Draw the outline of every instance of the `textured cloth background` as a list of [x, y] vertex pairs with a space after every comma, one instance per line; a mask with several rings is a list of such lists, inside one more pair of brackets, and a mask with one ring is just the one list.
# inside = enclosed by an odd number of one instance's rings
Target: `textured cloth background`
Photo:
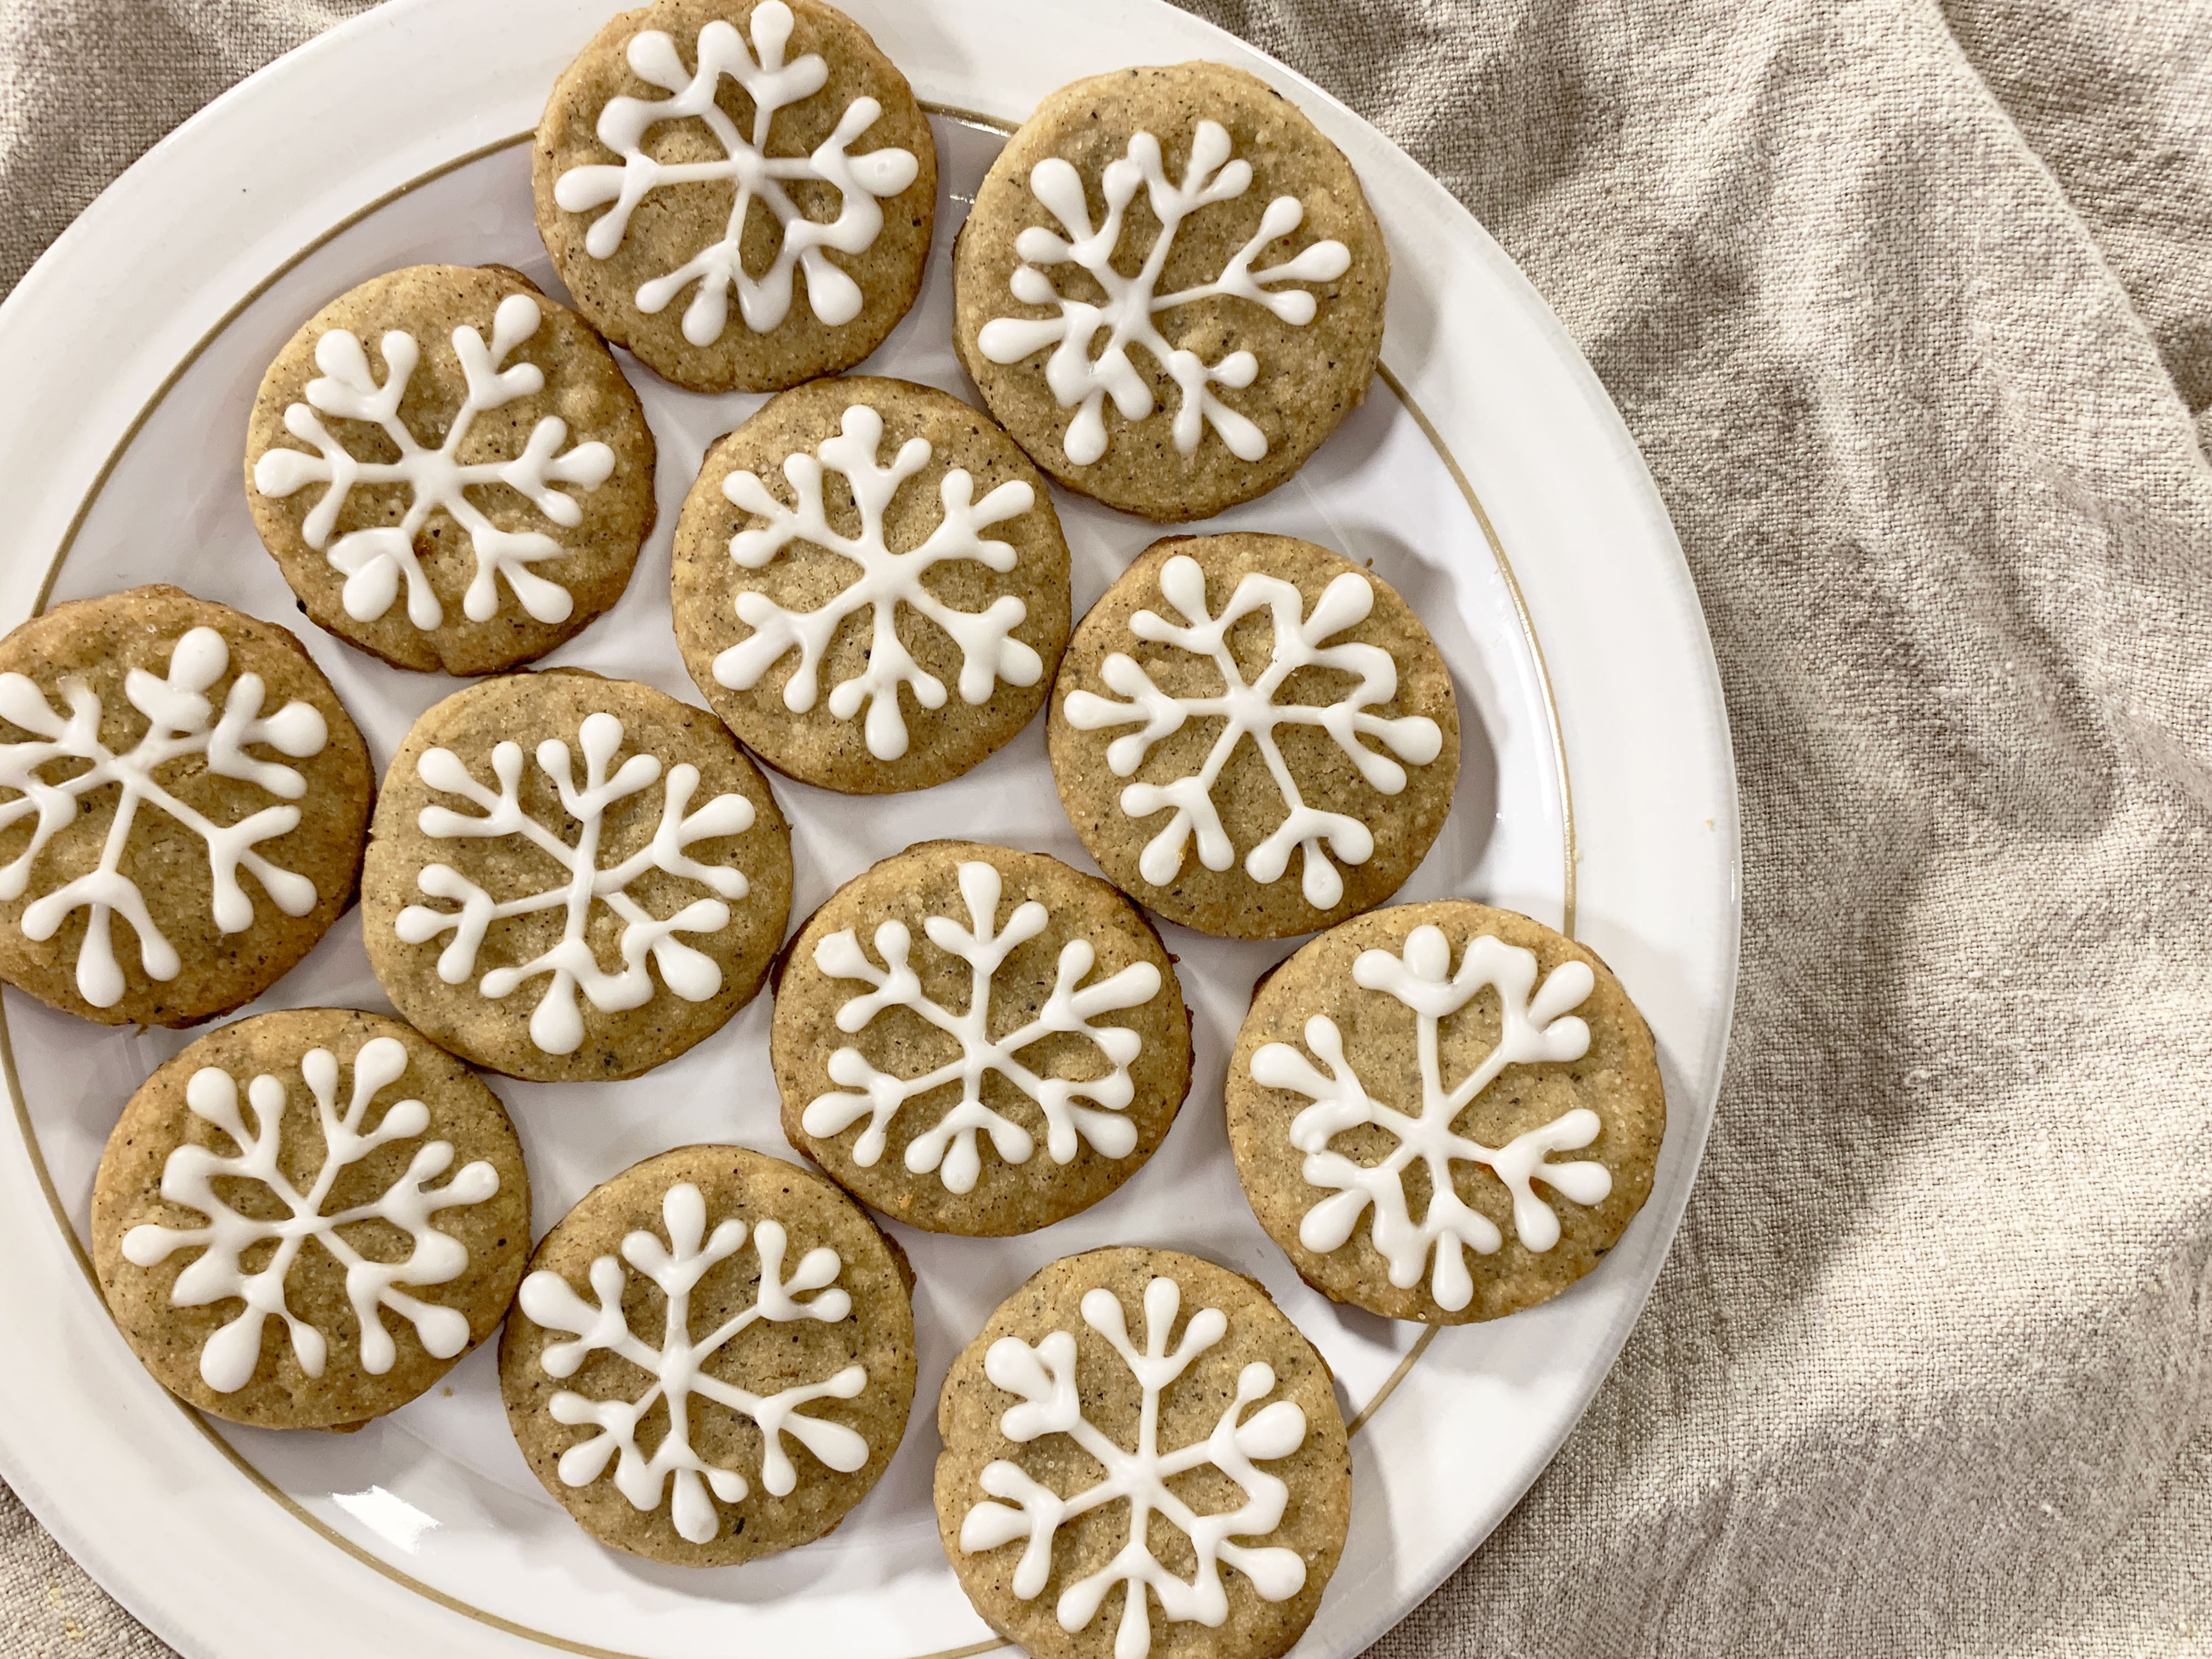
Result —
[[[1582, 343], [1649, 457], [1696, 574], [1725, 681], [1741, 775], [1746, 898], [1743, 989], [1722, 1106], [1684, 1229], [1646, 1316], [1588, 1418], [1512, 1518], [1378, 1655], [2191, 1655], [2212, 1650], [2212, 480], [2199, 440], [2212, 434], [2212, 8], [2180, 0], [1198, 0], [1197, 8], [1343, 96], [1438, 175], [1506, 246]], [[0, 288], [13, 281], [103, 183], [212, 94], [351, 9], [309, 0], [0, 0]], [[0, 1506], [0, 1656], [164, 1655], [8, 1498]]]

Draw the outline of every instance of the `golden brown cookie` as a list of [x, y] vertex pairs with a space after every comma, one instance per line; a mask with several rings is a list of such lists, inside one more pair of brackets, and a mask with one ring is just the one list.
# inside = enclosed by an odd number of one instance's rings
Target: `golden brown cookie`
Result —
[[0, 639], [0, 979], [58, 1008], [100, 1023], [187, 1026], [252, 1001], [302, 958], [354, 900], [374, 782], [365, 744], [328, 682], [295, 637], [281, 628], [163, 585], [59, 605]]
[[1327, 549], [1291, 538], [1240, 532], [1156, 542], [1110, 588], [1077, 628], [1054, 689], [1048, 749], [1061, 799], [1086, 848], [1115, 884], [1167, 919], [1207, 933], [1242, 938], [1277, 938], [1323, 927], [1386, 900], [1411, 874], [1443, 828], [1456, 782], [1461, 738], [1449, 671], [1418, 617], [1382, 579]]
[[1290, 1649], [1311, 1620], [1345, 1544], [1352, 1501], [1347, 1434], [1322, 1358], [1255, 1283], [1210, 1262], [1169, 1250], [1118, 1247], [1069, 1257], [1043, 1268], [1004, 1304], [951, 1366], [939, 1405], [942, 1452], [934, 1482], [940, 1536], [961, 1584], [987, 1624], [1037, 1659], [1272, 1659]]
[[1389, 264], [1381, 231], [1349, 161], [1291, 102], [1244, 70], [1197, 62], [1116, 71], [1078, 82], [1048, 96], [1000, 153], [978, 191], [957, 244], [955, 348], [990, 411], [1042, 468], [1067, 487], [1152, 520], [1178, 522], [1205, 517], [1272, 489], [1292, 474], [1364, 397], [1379, 358]]
[[856, 22], [818, 0], [657, 0], [611, 19], [558, 80], [538, 130], [532, 170], [538, 227], [580, 310], [605, 335], [675, 384], [703, 392], [774, 391], [853, 366], [880, 344], [920, 292], [937, 195], [934, 137], [907, 81]]
[[1547, 1300], [1589, 1272], [1615, 1243], [1649, 1194], [1665, 1125], [1665, 1100], [1650, 1032], [1620, 983], [1594, 952], [1529, 918], [1462, 899], [1379, 909], [1339, 926], [1303, 947], [1260, 986], [1233, 1050], [1226, 1091], [1229, 1132], [1240, 1176], [1256, 1216], [1307, 1280], [1328, 1297], [1395, 1318], [1455, 1325], [1504, 1316]]
[[1113, 887], [1044, 854], [959, 842], [930, 842], [884, 860], [844, 885], [799, 930], [779, 977], [771, 1048], [787, 1138], [842, 1185], [894, 1218], [933, 1231], [974, 1236], [1006, 1236], [1044, 1226], [1096, 1203], [1139, 1169], [1164, 1139], [1191, 1083], [1190, 1024], [1171, 959], [1148, 921]]
[[392, 762], [377, 811], [363, 879], [363, 933], [372, 967], [398, 1009], [434, 1041], [496, 1072], [545, 1081], [611, 1080], [635, 1075], [678, 1055], [717, 1030], [760, 988], [788, 918], [793, 873], [787, 827], [764, 781], [712, 716], [644, 685], [565, 668], [483, 681], [434, 706], [418, 720]]
[[94, 1182], [92, 1222], [94, 1263], [109, 1307], [129, 1343], [157, 1380], [191, 1404], [227, 1419], [272, 1428], [355, 1426], [422, 1395], [503, 1319], [529, 1254], [530, 1194], [519, 1140], [500, 1102], [466, 1067], [397, 1020], [347, 1009], [314, 1008], [264, 1014], [209, 1032], [155, 1072], [131, 1099], [109, 1139]]
[[1069, 633], [1068, 552], [1042, 478], [989, 418], [948, 395], [908, 381], [856, 377], [818, 381], [781, 394], [710, 449], [678, 522], [673, 578], [676, 635], [692, 676], [717, 714], [769, 765], [809, 783], [856, 794], [923, 788], [964, 773], [1021, 731], [1043, 702]]
[[331, 301], [301, 326], [264, 374], [249, 422], [245, 462], [246, 498], [259, 534], [312, 620], [343, 639], [401, 668], [472, 676], [538, 658], [574, 635], [619, 599], [654, 519], [654, 443], [638, 401], [605, 345], [583, 320], [507, 268], [422, 265], [376, 276]]
[[678, 1565], [727, 1565], [805, 1544], [833, 1529], [883, 1474], [905, 1430], [915, 1381], [910, 1272], [902, 1254], [847, 1197], [809, 1171], [744, 1148], [696, 1145], [649, 1158], [591, 1191], [539, 1244], [500, 1348], [501, 1382], [510, 1424], [533, 1473], [589, 1534], [613, 1547]]

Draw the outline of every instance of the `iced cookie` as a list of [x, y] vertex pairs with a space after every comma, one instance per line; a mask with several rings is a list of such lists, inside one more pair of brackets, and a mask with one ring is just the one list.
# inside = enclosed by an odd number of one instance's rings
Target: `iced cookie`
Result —
[[1292, 103], [1245, 71], [1201, 62], [1117, 71], [1078, 82], [1048, 96], [1000, 153], [979, 189], [956, 246], [956, 349], [989, 410], [1047, 472], [1071, 489], [1157, 521], [1201, 519], [1273, 489], [1293, 474], [1364, 397], [1379, 358], [1389, 264], [1381, 232], [1349, 161]]
[[0, 979], [60, 1009], [107, 1024], [190, 1025], [252, 1001], [300, 961], [355, 898], [374, 781], [363, 741], [319, 669], [285, 629], [162, 585], [59, 605], [0, 639]]
[[1111, 886], [1043, 854], [958, 842], [931, 842], [882, 861], [843, 886], [799, 932], [780, 975], [771, 1045], [787, 1137], [842, 1185], [894, 1218], [933, 1231], [981, 1237], [1030, 1231], [1088, 1207], [1128, 1179], [1159, 1145], [1191, 1083], [1190, 1021], [1170, 956], [1144, 916]]
[[1311, 1620], [1345, 1543], [1352, 1500], [1347, 1434], [1322, 1358], [1255, 1283], [1207, 1261], [1165, 1249], [1098, 1249], [1047, 1266], [1007, 1300], [953, 1364], [939, 1399], [935, 1495], [940, 1536], [962, 1587], [989, 1626], [1037, 1659], [1141, 1659], [1155, 1650], [1190, 1659], [1272, 1659], [1290, 1649]]
[[675, 629], [690, 673], [717, 714], [769, 765], [809, 783], [856, 794], [913, 790], [956, 777], [997, 750], [1025, 726], [1042, 702], [1068, 635], [1069, 555], [1042, 479], [988, 417], [940, 392], [897, 380], [858, 377], [817, 382], [784, 393], [711, 448], [678, 521], [673, 575]]
[[301, 327], [264, 375], [250, 420], [246, 455], [246, 495], [259, 534], [313, 621], [400, 668], [473, 676], [539, 657], [577, 633], [620, 597], [654, 517], [654, 443], [638, 402], [605, 345], [580, 318], [506, 268], [423, 265], [380, 276], [333, 301]]
[[788, 829], [763, 780], [712, 716], [649, 687], [570, 669], [483, 681], [440, 702], [420, 717], [392, 762], [378, 805], [363, 879], [363, 933], [372, 967], [398, 1009], [435, 1042], [498, 1073], [544, 1081], [609, 1080], [633, 1076], [675, 1057], [717, 1030], [759, 989], [787, 921], [793, 878]]
[[909, 1271], [902, 1255], [854, 1204], [819, 1176], [738, 1146], [693, 1146], [649, 1158], [591, 1191], [539, 1244], [500, 1347], [501, 1382], [510, 1424], [533, 1473], [583, 1528], [603, 1543], [665, 1563], [701, 1566], [732, 1565], [805, 1544], [833, 1529], [883, 1474], [904, 1431], [916, 1378]]
[[401, 1023], [372, 1013], [315, 1007], [259, 1015], [210, 1032], [155, 1072], [125, 1106], [100, 1161], [93, 1195], [93, 1253], [98, 1279], [123, 1335], [159, 1382], [199, 1409], [234, 1421], [274, 1428], [355, 1426], [421, 1395], [504, 1317], [529, 1253], [530, 1195], [520, 1144], [500, 1101], [466, 1067]]
[[658, 0], [610, 21], [556, 82], [538, 130], [532, 172], [538, 225], [556, 266], [580, 309], [603, 334], [677, 385], [703, 392], [774, 391], [853, 366], [882, 343], [918, 295], [930, 243], [936, 195], [936, 153], [928, 122], [907, 82], [856, 22], [818, 0]]
[[1410, 876], [1443, 827], [1456, 783], [1461, 737], [1449, 669], [1417, 617], [1378, 575], [1316, 544], [1271, 534], [1234, 533], [1161, 540], [1134, 562], [1078, 626], [1054, 686], [1049, 729], [1050, 759], [1063, 803], [1088, 850], [1115, 884], [1165, 918], [1212, 934], [1275, 938], [1323, 927], [1384, 901]]
[[1548, 1299], [1586, 1273], [1613, 1244], [1648, 1196], [1666, 1120], [1663, 1092], [1650, 1031], [1612, 972], [1587, 948], [1524, 916], [1459, 899], [1379, 910], [1343, 924], [1306, 945], [1261, 985], [1236, 1042], [1226, 1090], [1230, 1141], [1255, 1215], [1309, 1282], [1328, 1297], [1393, 1317], [1454, 1325], [1508, 1315]]

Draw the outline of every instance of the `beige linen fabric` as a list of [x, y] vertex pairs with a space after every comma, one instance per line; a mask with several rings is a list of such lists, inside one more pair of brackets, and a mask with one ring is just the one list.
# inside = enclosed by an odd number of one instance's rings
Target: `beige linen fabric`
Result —
[[[1344, 96], [1431, 168], [1497, 234], [1589, 354], [1650, 460], [1699, 584], [1728, 693], [1743, 789], [1746, 912], [1743, 988], [1722, 1106], [1682, 1235], [1623, 1361], [1558, 1462], [1475, 1559], [1376, 1650], [1382, 1655], [2185, 1655], [2212, 1649], [2212, 478], [2197, 441], [2212, 414], [2212, 9], [2181, 0], [1200, 0], [1198, 8]], [[347, 8], [291, 0], [0, 0], [0, 283], [10, 282], [101, 182], [191, 107]], [[0, 1656], [161, 1655], [11, 1501], [0, 1509]]]

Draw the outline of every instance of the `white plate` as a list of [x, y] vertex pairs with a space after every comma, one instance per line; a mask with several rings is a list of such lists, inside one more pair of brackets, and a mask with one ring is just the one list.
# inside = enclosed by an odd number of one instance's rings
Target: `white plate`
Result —
[[[1467, 893], [1564, 923], [1614, 965], [1658, 1034], [1671, 1117], [1651, 1201], [1598, 1272], [1542, 1310], [1437, 1335], [1334, 1308], [1304, 1287], [1252, 1220], [1237, 1188], [1220, 1116], [1220, 1073], [1250, 982], [1288, 949], [1169, 933], [1197, 1015], [1198, 1084], [1164, 1149], [1122, 1191], [1084, 1215], [1024, 1239], [964, 1242], [900, 1231], [920, 1274], [921, 1389], [908, 1437], [881, 1486], [830, 1539], [774, 1560], [703, 1573], [654, 1567], [593, 1546], [535, 1486], [504, 1427], [489, 1351], [471, 1357], [431, 1396], [349, 1438], [205, 1427], [142, 1372], [108, 1323], [81, 1255], [93, 1169], [123, 1099], [185, 1036], [92, 1029], [9, 993], [0, 1037], [21, 1136], [0, 1135], [0, 1471], [68, 1547], [141, 1619], [189, 1655], [376, 1659], [573, 1652], [672, 1659], [736, 1650], [883, 1659], [995, 1649], [942, 1561], [927, 1499], [936, 1382], [994, 1303], [1044, 1261], [1110, 1241], [1188, 1248], [1259, 1276], [1329, 1358], [1356, 1428], [1352, 1539], [1300, 1655], [1353, 1654], [1435, 1586], [1495, 1524], [1554, 1452], [1632, 1327], [1680, 1218], [1712, 1109], [1733, 997], [1738, 918], [1734, 776], [1715, 666], [1687, 571], [1640, 458], [1594, 376], [1512, 264], [1437, 183], [1348, 110], [1237, 41], [1153, 0], [846, 0], [936, 110], [936, 120], [947, 199], [923, 299], [866, 368], [963, 391], [950, 349], [947, 247], [999, 133], [1067, 80], [1121, 64], [1206, 57], [1249, 67], [1292, 95], [1354, 160], [1389, 237], [1395, 264], [1382, 385], [1291, 484], [1222, 521], [1303, 534], [1373, 563], [1425, 617], [1455, 671], [1468, 741], [1455, 815], [1403, 897]], [[449, 681], [391, 672], [306, 625], [252, 534], [240, 492], [240, 434], [261, 370], [301, 318], [368, 275], [417, 261], [507, 262], [552, 285], [529, 215], [527, 133], [558, 70], [605, 18], [608, 0], [394, 0], [264, 70], [184, 126], [100, 198], [0, 307], [0, 469], [11, 507], [0, 626], [50, 602], [161, 579], [297, 627], [383, 759]], [[766, 998], [683, 1060], [627, 1085], [500, 1085], [526, 1141], [542, 1231], [598, 1179], [688, 1139], [738, 1140], [783, 1153], [765, 1054]], [[866, 805], [778, 781], [795, 830], [799, 915], [872, 860], [927, 836], [956, 833], [1083, 857], [1049, 786], [1042, 725], [956, 784]], [[676, 392], [635, 371], [661, 448], [661, 526], [620, 606], [554, 657], [693, 696], [668, 635], [669, 531], [702, 447], [760, 401]], [[1154, 532], [1150, 526], [1061, 495], [1080, 612]], [[383, 1003], [349, 916], [265, 1005]]]

